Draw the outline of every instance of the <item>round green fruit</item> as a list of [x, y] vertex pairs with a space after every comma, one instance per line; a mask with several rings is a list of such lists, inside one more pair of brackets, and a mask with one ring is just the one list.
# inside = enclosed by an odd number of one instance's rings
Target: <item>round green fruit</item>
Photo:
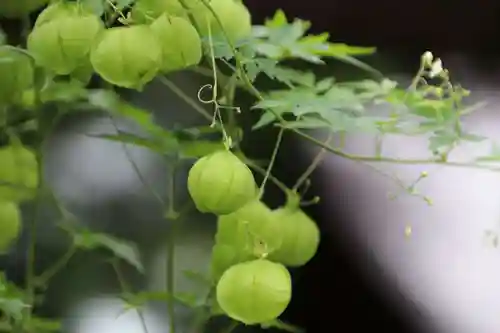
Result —
[[252, 23], [251, 16], [247, 8], [241, 3], [231, 0], [211, 0], [210, 5], [220, 21], [219, 23], [211, 11], [202, 10], [194, 12], [195, 18], [199, 25], [202, 36], [205, 37], [209, 35], [209, 28], [212, 35], [220, 38], [224, 38], [223, 30], [232, 43], [235, 43], [240, 40], [251, 36], [252, 30]]
[[200, 158], [189, 171], [188, 180], [188, 190], [197, 208], [201, 212], [206, 213], [210, 212], [219, 215], [224, 215], [232, 213], [241, 208], [255, 199], [257, 195], [257, 189], [253, 175], [251, 171], [239, 158], [229, 151], [222, 150]]
[[[171, 16], [187, 17], [187, 12], [178, 0], [137, 0], [132, 10], [131, 16], [134, 21], [138, 23], [150, 23], [165, 13]], [[199, 0], [184, 0], [189, 10], [198, 9], [204, 7], [203, 3]]]
[[89, 14], [81, 15], [59, 17], [44, 22], [37, 27], [33, 29], [28, 38], [27, 46], [28, 50], [35, 58], [38, 65], [47, 69], [59, 75], [68, 75], [88, 60], [90, 50], [99, 33], [103, 30], [103, 25], [100, 19], [96, 16]]
[[248, 325], [252, 325], [262, 323], [266, 323], [279, 317], [287, 307], [291, 299], [292, 291], [291, 278], [289, 272], [283, 265], [261, 259], [259, 259], [234, 265], [225, 271], [218, 283], [216, 289], [216, 293], [217, 301], [221, 309], [231, 318]]
[[0, 47], [0, 105], [21, 102], [23, 91], [32, 87], [34, 82], [34, 73], [33, 62], [27, 55], [13, 49]]
[[33, 198], [39, 182], [38, 167], [36, 156], [32, 151], [23, 147], [13, 146], [7, 146], [0, 149], [0, 200], [18, 202], [28, 200]]
[[162, 61], [162, 50], [158, 40], [148, 25], [134, 25], [136, 26], [118, 27], [109, 29], [104, 32], [92, 49], [90, 59], [95, 72], [108, 82], [117, 86], [127, 88], [141, 90], [143, 86], [154, 79], [160, 69]]
[[312, 259], [316, 253], [320, 242], [320, 232], [315, 222], [301, 210], [298, 208], [285, 207], [277, 209], [273, 213], [275, 222], [279, 224], [279, 227], [282, 238], [281, 246], [277, 250], [270, 253], [269, 259], [283, 264], [287, 266], [294, 267], [305, 265], [308, 261]]
[[236, 264], [255, 259], [257, 258], [246, 251], [242, 251], [241, 248], [230, 244], [218, 243], [217, 242], [213, 245], [210, 264], [210, 271], [211, 277], [213, 281], [218, 281], [224, 272], [231, 267]]
[[202, 45], [200, 37], [196, 30], [190, 22], [183, 18], [163, 14], [151, 24], [151, 29], [157, 37], [161, 44], [163, 57], [162, 62], [161, 71], [165, 73], [184, 69], [188, 67], [196, 65], [201, 61], [202, 55]]
[[18, 207], [16, 203], [5, 201], [0, 201], [0, 254], [6, 253], [11, 247], [13, 242], [17, 240], [21, 231], [21, 215]]
[[230, 267], [235, 264], [263, 257], [274, 249], [279, 247], [281, 243], [281, 234], [279, 233], [278, 224], [274, 223], [272, 210], [259, 200], [255, 200], [233, 213], [227, 215], [219, 216], [217, 224], [217, 232], [215, 236], [215, 243], [212, 254], [211, 262], [213, 279], [216, 280]]
[[49, 0], [0, 0], [0, 17], [13, 18], [19, 18], [26, 15], [44, 6], [49, 3]]
[[221, 216], [218, 219], [216, 238], [216, 243], [228, 244], [243, 252], [249, 253], [255, 256], [266, 255], [281, 247], [281, 242], [280, 225], [275, 221], [273, 211], [259, 200], [254, 200], [233, 213]]
[[34, 28], [41, 26], [45, 23], [55, 20], [59, 18], [72, 17], [78, 17], [88, 15], [92, 15], [92, 9], [85, 5], [85, 2], [74, 2], [58, 1], [52, 3], [43, 10], [38, 16], [35, 22]]

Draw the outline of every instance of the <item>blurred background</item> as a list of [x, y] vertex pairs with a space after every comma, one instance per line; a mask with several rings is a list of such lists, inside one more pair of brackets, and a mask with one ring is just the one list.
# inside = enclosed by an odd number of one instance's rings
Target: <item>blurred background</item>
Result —
[[[364, 332], [371, 330], [399, 332], [490, 333], [500, 330], [500, 252], [484, 239], [488, 231], [500, 231], [500, 176], [491, 172], [436, 166], [409, 166], [375, 165], [380, 171], [396, 173], [410, 184], [424, 170], [430, 175], [419, 183], [418, 190], [434, 201], [432, 208], [420, 199], [403, 194], [391, 201], [387, 194], [400, 191], [393, 183], [368, 166], [329, 155], [313, 176], [310, 192], [321, 196], [322, 203], [305, 209], [317, 222], [323, 233], [319, 253], [308, 265], [294, 272], [294, 294], [292, 303], [282, 319], [309, 332]], [[257, 25], [281, 7], [289, 16], [312, 21], [313, 32], [329, 31], [334, 41], [363, 46], [377, 46], [378, 54], [362, 59], [393, 79], [408, 84], [418, 67], [420, 56], [427, 49], [442, 58], [454, 81], [473, 91], [469, 102], [484, 101], [488, 104], [467, 120], [468, 130], [500, 140], [499, 124], [500, 50], [496, 48], [500, 35], [500, 3], [493, 1], [456, 0], [452, 3], [346, 0], [272, 1], [245, 0]], [[166, 287], [165, 265], [167, 253], [166, 244], [172, 223], [163, 219], [161, 210], [148, 187], [166, 197], [170, 165], [159, 156], [140, 148], [87, 137], [85, 133], [115, 133], [116, 128], [109, 118], [96, 113], [71, 116], [60, 125], [47, 147], [47, 177], [66, 207], [88, 226], [137, 243], [146, 267], [146, 274], [140, 275], [125, 265], [119, 268], [132, 289], [160, 290]], [[123, 312], [123, 302], [119, 299], [120, 286], [115, 272], [109, 264], [99, 259], [99, 253], [80, 253], [52, 281], [41, 313], [48, 317], [65, 317], [64, 333], [138, 333], [144, 331], [136, 311]], [[215, 228], [215, 218], [193, 214], [179, 226], [176, 255], [177, 263], [176, 290], [189, 290], [197, 287], [182, 271], [207, 269]], [[161, 125], [171, 129], [176, 123], [184, 126], [206, 124], [192, 110], [159, 82], [154, 82], [141, 93], [126, 91], [122, 95], [131, 102], [152, 112]], [[287, 136], [273, 173], [290, 186], [310, 163], [318, 149], [292, 136]], [[57, 212], [48, 202], [43, 208], [38, 232], [38, 266], [42, 268], [60, 256], [68, 245], [56, 226]], [[390, 137], [385, 143], [383, 153], [388, 156], [421, 157], [427, 154], [425, 138]], [[252, 134], [247, 143], [253, 158], [269, 158], [277, 132], [263, 129]], [[23, 237], [15, 250], [1, 260], [10, 277], [21, 284], [24, 274], [26, 242]], [[151, 303], [144, 314], [149, 333], [168, 333], [168, 315], [164, 305]], [[193, 97], [205, 82], [203, 78], [188, 74], [176, 74], [169, 78]], [[366, 75], [358, 69], [333, 61], [323, 71], [340, 79], [356, 79]], [[372, 154], [373, 137], [355, 136], [347, 139], [348, 151]], [[453, 157], [461, 160], [486, 151], [476, 145], [460, 147]], [[179, 308], [176, 319], [182, 333], [193, 318], [186, 309]], [[187, 198], [184, 183], [189, 164], [177, 174], [178, 199]], [[277, 205], [284, 199], [272, 187], [265, 197], [270, 204]], [[252, 103], [243, 96], [237, 101], [243, 110]], [[131, 124], [117, 121], [120, 128], [137, 131]], [[238, 327], [235, 331], [260, 331], [256, 328]], [[221, 327], [215, 326], [206, 332], [220, 332]], [[141, 173], [139, 178], [132, 161]]]

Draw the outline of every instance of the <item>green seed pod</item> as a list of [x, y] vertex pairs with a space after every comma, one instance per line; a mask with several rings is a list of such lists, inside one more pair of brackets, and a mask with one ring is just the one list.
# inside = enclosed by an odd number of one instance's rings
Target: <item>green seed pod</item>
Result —
[[275, 222], [273, 211], [259, 200], [254, 200], [233, 213], [218, 217], [218, 227], [216, 235], [216, 242], [220, 243], [233, 245], [243, 251], [256, 255], [266, 255], [281, 246], [280, 225]]
[[278, 228], [280, 225], [274, 222], [274, 216], [271, 209], [259, 200], [255, 200], [233, 213], [227, 215], [219, 216], [218, 220], [217, 231], [215, 238], [215, 244], [212, 255], [212, 276], [216, 281], [223, 272], [234, 264], [262, 257], [276, 249], [281, 245], [281, 235]]
[[257, 189], [253, 175], [251, 171], [239, 158], [229, 151], [222, 150], [200, 158], [189, 171], [188, 180], [188, 190], [198, 210], [205, 213], [213, 213], [219, 215], [225, 215], [236, 211], [255, 199], [257, 195]]
[[93, 13], [91, 9], [82, 2], [72, 2], [58, 1], [52, 3], [43, 10], [38, 16], [35, 22], [34, 28], [41, 26], [46, 23], [54, 20], [58, 18], [62, 18], [70, 16], [73, 17], [80, 17], [86, 15], [92, 15]]
[[151, 24], [151, 28], [159, 40], [162, 47], [163, 58], [161, 71], [165, 73], [184, 69], [188, 67], [196, 65], [201, 61], [202, 55], [202, 45], [200, 37], [196, 30], [190, 22], [184, 18], [171, 16], [164, 14]]
[[282, 242], [280, 247], [269, 255], [269, 259], [291, 267], [301, 266], [307, 263], [316, 254], [320, 240], [320, 232], [315, 222], [301, 210], [297, 208], [285, 206], [274, 211], [273, 213], [275, 222], [279, 224], [280, 231], [282, 235]]
[[133, 89], [141, 90], [143, 86], [154, 79], [158, 72], [161, 65], [162, 55], [162, 50], [158, 40], [147, 25], [137, 25], [133, 26], [110, 28], [104, 32], [92, 49], [90, 59], [94, 70], [105, 80], [117, 86]]
[[193, 13], [200, 28], [200, 32], [204, 38], [209, 35], [209, 26], [212, 35], [220, 38], [224, 38], [222, 30], [224, 30], [226, 36], [234, 43], [244, 38], [251, 36], [252, 30], [252, 23], [251, 16], [247, 8], [241, 3], [231, 0], [211, 0], [210, 5], [218, 17], [222, 27], [218, 23], [212, 12], [204, 9], [196, 11]]
[[[165, 13], [171, 16], [183, 17], [187, 18], [187, 13], [178, 0], [137, 0], [131, 12], [132, 20], [138, 23], [150, 23]], [[203, 3], [199, 0], [185, 0], [187, 7], [191, 10], [204, 7]]]
[[281, 315], [287, 307], [291, 299], [292, 291], [291, 278], [287, 269], [283, 265], [260, 259], [235, 265], [224, 272], [217, 285], [216, 290], [216, 295], [219, 306], [229, 317], [248, 325], [252, 325], [261, 323], [265, 323], [275, 319]]
[[34, 56], [38, 65], [50, 70], [59, 75], [68, 75], [88, 60], [89, 53], [92, 46], [99, 33], [103, 30], [103, 24], [97, 16], [89, 14], [78, 16], [66, 16], [57, 18], [40, 23], [39, 26], [33, 29], [28, 38], [27, 48]]
[[33, 152], [23, 147], [13, 146], [8, 146], [0, 149], [0, 200], [19, 202], [32, 199], [39, 182], [38, 167], [36, 156]]
[[218, 281], [224, 272], [228, 269], [234, 265], [251, 260], [257, 259], [256, 257], [247, 252], [242, 251], [240, 247], [235, 247], [234, 245], [230, 245], [221, 243], [215, 243], [212, 249], [211, 259], [210, 264], [210, 273], [212, 281]]
[[34, 70], [32, 60], [25, 54], [9, 48], [0, 48], [0, 105], [4, 105], [14, 103], [21, 103], [24, 89], [26, 90], [32, 87], [34, 82]]
[[19, 18], [28, 14], [46, 5], [50, 0], [0, 0], [0, 17], [13, 18]]
[[21, 215], [18, 207], [15, 203], [6, 201], [0, 201], [0, 254], [5, 254], [10, 248], [13, 242], [18, 239], [21, 231]]

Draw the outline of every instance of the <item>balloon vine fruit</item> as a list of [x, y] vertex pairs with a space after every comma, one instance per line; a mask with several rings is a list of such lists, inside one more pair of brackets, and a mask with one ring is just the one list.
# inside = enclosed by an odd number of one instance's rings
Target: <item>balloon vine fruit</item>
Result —
[[275, 222], [273, 211], [262, 202], [258, 200], [254, 200], [233, 213], [218, 217], [218, 227], [216, 235], [216, 242], [233, 245], [234, 246], [258, 256], [267, 254], [280, 246], [281, 242], [279, 224]]
[[107, 29], [100, 37], [92, 49], [90, 56], [91, 63], [95, 71], [105, 80], [114, 85], [121, 87], [140, 90], [146, 84], [154, 78], [160, 69], [162, 61], [162, 50], [158, 40], [148, 25], [134, 25], [136, 26], [118, 27]]
[[157, 37], [160, 42], [162, 49], [162, 62], [161, 71], [165, 73], [184, 69], [188, 67], [196, 65], [201, 61], [202, 55], [202, 45], [200, 37], [196, 30], [190, 22], [184, 18], [171, 16], [164, 14], [151, 24], [151, 29]]
[[3, 254], [8, 251], [13, 242], [18, 239], [21, 229], [21, 215], [18, 207], [15, 203], [7, 201], [0, 201], [0, 254]]
[[50, 0], [0, 0], [0, 17], [13, 18], [19, 18], [36, 10], [46, 5]]
[[279, 227], [282, 238], [281, 246], [278, 247], [277, 250], [270, 253], [269, 259], [283, 264], [292, 267], [302, 266], [312, 259], [316, 253], [320, 242], [320, 232], [315, 222], [298, 207], [286, 206], [273, 211], [274, 221], [279, 224]]
[[32, 31], [28, 37], [27, 46], [29, 52], [32, 53], [38, 65], [43, 67], [59, 75], [68, 75], [88, 60], [89, 53], [94, 42], [98, 35], [104, 28], [102, 21], [97, 16], [88, 13], [75, 11], [72, 15], [63, 15], [59, 16], [58, 11], [54, 11], [45, 16]]
[[289, 272], [283, 265], [262, 259], [255, 260], [237, 264], [226, 270], [220, 279], [216, 287], [216, 293], [217, 301], [221, 309], [231, 318], [245, 324], [250, 325], [268, 322], [275, 319], [281, 315], [287, 307], [291, 299], [292, 290], [291, 279]]
[[[171, 16], [183, 17], [187, 18], [187, 13], [178, 0], [137, 0], [131, 12], [132, 19], [136, 22], [141, 23], [149, 23], [165, 13]], [[189, 10], [197, 10], [205, 7], [200, 0], [184, 0]]]
[[8, 48], [0, 48], [0, 105], [21, 102], [22, 100], [23, 91], [31, 88], [34, 82], [34, 70], [32, 60], [27, 55], [15, 50]]
[[239, 158], [229, 151], [222, 150], [200, 158], [189, 171], [188, 180], [188, 190], [197, 208], [201, 212], [206, 213], [210, 212], [219, 215], [224, 215], [232, 213], [241, 208], [255, 199], [257, 195], [257, 189], [254, 177], [251, 171]]
[[215, 238], [215, 243], [212, 255], [212, 276], [216, 281], [223, 272], [234, 264], [265, 256], [281, 245], [281, 239], [277, 223], [274, 222], [272, 210], [259, 200], [255, 200], [233, 213], [227, 215], [219, 216], [218, 220], [217, 231]]
[[38, 167], [36, 156], [33, 152], [23, 147], [13, 146], [7, 146], [0, 149], [0, 200], [19, 202], [33, 198], [34, 194], [39, 182]]
[[38, 27], [46, 23], [54, 20], [58, 18], [63, 18], [67, 16], [73, 16], [91, 15], [92, 11], [90, 7], [86, 6], [85, 7], [85, 3], [79, 2], [72, 2], [58, 1], [52, 3], [41, 12], [36, 19], [34, 27]]
[[252, 32], [252, 24], [251, 15], [247, 8], [241, 3], [231, 0], [211, 0], [209, 4], [217, 15], [220, 22], [220, 24], [210, 10], [205, 10], [195, 11], [194, 14], [195, 18], [198, 23], [202, 36], [205, 37], [209, 35], [209, 26], [212, 35], [220, 38], [224, 38], [223, 31], [232, 43], [234, 43], [242, 39], [250, 36]]

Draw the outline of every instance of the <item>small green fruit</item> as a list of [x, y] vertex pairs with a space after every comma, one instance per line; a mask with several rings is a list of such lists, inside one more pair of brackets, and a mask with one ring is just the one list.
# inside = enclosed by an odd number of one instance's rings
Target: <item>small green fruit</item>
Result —
[[36, 156], [32, 151], [23, 147], [13, 146], [7, 146], [0, 149], [0, 200], [18, 202], [28, 200], [33, 198], [39, 182], [38, 167]]
[[85, 6], [85, 2], [72, 2], [58, 1], [52, 3], [43, 10], [38, 16], [35, 22], [35, 28], [53, 20], [70, 16], [71, 17], [79, 17], [93, 14], [92, 10], [87, 6]]
[[286, 206], [278, 209], [273, 212], [275, 222], [279, 224], [280, 233], [282, 234], [282, 242], [280, 247], [269, 255], [269, 259], [283, 264], [287, 266], [293, 267], [305, 265], [308, 261], [312, 259], [316, 253], [320, 242], [320, 232], [315, 222], [300, 209]]
[[144, 85], [154, 79], [160, 69], [162, 61], [162, 50], [158, 40], [148, 25], [136, 25], [134, 26], [112, 28], [105, 31], [92, 49], [90, 59], [93, 67], [97, 74], [110, 83], [120, 87], [142, 90]]
[[209, 212], [219, 215], [229, 214], [238, 210], [255, 199], [257, 195], [257, 189], [253, 175], [251, 171], [239, 158], [229, 151], [222, 150], [200, 158], [189, 171], [188, 180], [188, 190], [198, 210], [205, 213]]
[[273, 211], [259, 200], [254, 200], [233, 213], [227, 215], [219, 216], [218, 221], [218, 227], [216, 235], [216, 242], [226, 244], [232, 245], [236, 248], [256, 256], [262, 255], [266, 255], [281, 246], [281, 242], [280, 225], [275, 221]]
[[21, 102], [23, 91], [32, 87], [34, 82], [34, 70], [32, 60], [27, 55], [12, 49], [6, 48], [0, 48], [0, 105], [4, 105], [14, 103]]
[[224, 272], [217, 285], [216, 290], [216, 295], [219, 306], [229, 317], [248, 325], [251, 325], [268, 322], [277, 318], [285, 311], [291, 299], [292, 291], [291, 278], [287, 269], [283, 265], [260, 259], [235, 265]]
[[29, 52], [33, 54], [38, 65], [50, 70], [59, 75], [68, 75], [88, 60], [89, 53], [94, 42], [98, 35], [103, 29], [103, 25], [98, 17], [90, 14], [84, 15], [66, 16], [56, 18], [40, 23], [39, 26], [33, 29], [28, 38], [27, 48]]
[[49, 3], [49, 0], [0, 0], [0, 17], [13, 18], [19, 18], [28, 14], [44, 6]]
[[226, 244], [222, 243], [215, 243], [212, 249], [211, 259], [210, 264], [210, 273], [212, 281], [218, 281], [224, 272], [228, 269], [234, 265], [251, 260], [257, 259], [256, 257], [247, 252], [241, 250], [241, 248]]
[[[171, 16], [183, 17], [187, 18], [187, 13], [178, 0], [137, 0], [131, 12], [131, 16], [134, 21], [138, 23], [150, 23], [165, 13]], [[187, 7], [191, 10], [204, 7], [203, 3], [199, 0], [185, 0]]]
[[217, 21], [212, 12], [205, 9], [194, 11], [195, 18], [199, 25], [202, 36], [205, 37], [209, 35], [209, 26], [212, 36], [220, 38], [224, 38], [223, 30], [231, 42], [234, 43], [244, 38], [251, 36], [252, 30], [252, 24], [251, 15], [246, 7], [241, 3], [231, 0], [211, 0], [210, 5], [219, 18], [220, 24]]
[[217, 280], [224, 271], [235, 264], [265, 256], [281, 245], [281, 235], [278, 228], [279, 224], [274, 222], [272, 210], [259, 200], [255, 200], [233, 213], [218, 217], [217, 232], [215, 238], [215, 243], [212, 254], [212, 275], [214, 280]]
[[0, 201], [0, 254], [6, 253], [11, 247], [13, 242], [18, 238], [21, 231], [21, 215], [18, 207], [15, 203], [6, 201]]
[[164, 14], [151, 24], [151, 29], [159, 40], [162, 48], [163, 59], [162, 64], [161, 71], [165, 73], [184, 69], [188, 67], [196, 65], [201, 61], [202, 55], [202, 45], [200, 37], [196, 30], [190, 22], [184, 18], [171, 16]]

